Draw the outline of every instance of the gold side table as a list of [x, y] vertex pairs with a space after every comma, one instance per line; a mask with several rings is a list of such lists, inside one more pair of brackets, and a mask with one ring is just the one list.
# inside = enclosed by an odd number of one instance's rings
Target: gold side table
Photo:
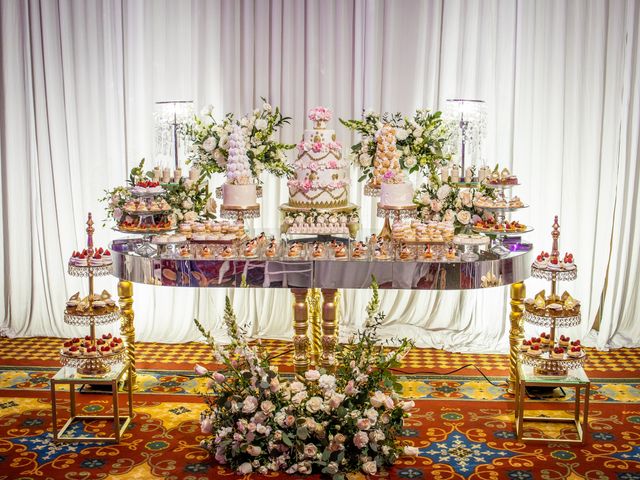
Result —
[[[70, 367], [64, 367], [57, 372], [51, 380], [52, 425], [54, 442], [65, 442], [98, 441], [119, 443], [133, 417], [132, 394], [132, 384], [130, 375], [126, 382], [126, 391], [128, 398], [128, 415], [121, 415], [119, 405], [119, 398], [118, 385], [128, 371], [127, 364], [113, 365], [109, 372], [102, 376], [89, 376], [79, 374], [76, 368]], [[76, 415], [76, 396], [75, 386], [84, 384], [101, 385], [110, 385], [112, 390], [113, 411], [112, 415]], [[76, 437], [65, 434], [72, 424], [79, 420], [113, 420], [113, 436], [104, 437], [92, 436], [80, 436]], [[56, 389], [57, 385], [69, 385], [70, 401], [70, 417], [62, 428], [58, 431], [57, 418], [57, 408]]]
[[[571, 369], [566, 376], [558, 377], [536, 375], [533, 367], [520, 365], [518, 365], [519, 379], [516, 395], [515, 419], [517, 438], [524, 442], [548, 443], [552, 442], [575, 443], [584, 443], [585, 436], [588, 432], [588, 424], [590, 381], [583, 368]], [[561, 417], [541, 415], [535, 416], [525, 416], [525, 409], [526, 387], [562, 387], [575, 389], [574, 410], [573, 417]], [[574, 424], [578, 435], [578, 439], [560, 439], [548, 437], [524, 437], [524, 431], [525, 422], [545, 422]], [[584, 402], [581, 402], [580, 393], [584, 388]], [[561, 405], [566, 405], [566, 402], [557, 402]]]

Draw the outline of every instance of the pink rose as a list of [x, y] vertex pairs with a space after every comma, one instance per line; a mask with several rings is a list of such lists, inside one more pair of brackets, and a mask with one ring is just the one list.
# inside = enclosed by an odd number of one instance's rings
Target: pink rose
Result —
[[316, 446], [313, 444], [306, 444], [304, 447], [304, 455], [309, 458], [313, 458], [316, 456], [318, 451]]
[[317, 370], [309, 370], [305, 372], [305, 376], [306, 380], [311, 381], [315, 381], [319, 379], [321, 375]]
[[368, 430], [371, 426], [371, 421], [367, 418], [359, 418], [356, 424], [358, 429], [363, 430]]
[[345, 387], [345, 394], [349, 396], [352, 396], [358, 393], [358, 389], [356, 388], [353, 380], [349, 380], [349, 381]]
[[384, 402], [385, 407], [388, 409], [392, 409], [394, 406], [394, 402], [392, 398], [388, 396], [387, 396]]
[[338, 167], [338, 162], [334, 159], [330, 159], [328, 163], [328, 168], [331, 169], [337, 169]]
[[405, 401], [401, 403], [401, 407], [403, 411], [408, 411], [413, 408], [415, 407], [415, 403], [412, 399], [411, 401]]
[[314, 142], [312, 145], [312, 151], [316, 153], [318, 153], [322, 151], [323, 147], [322, 143], [320, 142]]
[[216, 450], [215, 457], [214, 457], [217, 462], [221, 464], [225, 464], [227, 461], [226, 456], [225, 458], [224, 451], [222, 450]]
[[219, 384], [224, 382], [226, 378], [224, 375], [218, 372], [217, 372], [213, 374], [213, 380]]
[[384, 404], [386, 397], [384, 393], [380, 391], [376, 391], [372, 397], [370, 399], [371, 405], [376, 408], [380, 407]]
[[258, 404], [258, 400], [253, 396], [249, 396], [244, 400], [242, 409], [243, 413], [253, 413], [257, 408]]
[[210, 434], [212, 431], [212, 423], [211, 419], [208, 417], [201, 421], [201, 432], [204, 434]]
[[194, 369], [196, 374], [200, 375], [204, 375], [208, 373], [208, 369], [198, 364], [197, 363]]
[[367, 433], [362, 431], [359, 431], [354, 437], [353, 442], [356, 447], [360, 449], [364, 448], [368, 443], [369, 439]]

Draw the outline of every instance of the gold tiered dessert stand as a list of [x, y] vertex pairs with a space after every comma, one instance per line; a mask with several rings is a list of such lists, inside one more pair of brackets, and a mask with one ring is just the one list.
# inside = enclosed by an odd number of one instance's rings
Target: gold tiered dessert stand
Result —
[[[556, 345], [556, 329], [561, 328], [566, 328], [579, 325], [581, 321], [581, 316], [579, 311], [571, 315], [552, 316], [547, 308], [545, 314], [536, 313], [532, 305], [526, 305], [523, 314], [524, 321], [539, 326], [550, 328], [549, 349], [538, 356], [523, 351], [521, 357], [523, 364], [532, 366], [536, 375], [559, 376], [566, 376], [569, 370], [581, 368], [587, 360], [587, 355], [582, 351], [580, 356], [576, 357], [567, 356], [561, 359], [552, 358], [551, 353]], [[577, 267], [567, 270], [554, 269], [549, 267], [541, 268], [534, 263], [531, 268], [532, 276], [536, 278], [551, 281], [551, 294], [546, 300], [547, 304], [560, 301], [557, 291], [557, 281], [571, 281], [577, 279]], [[553, 242], [550, 259], [559, 257], [558, 239], [560, 234], [557, 215], [555, 216], [552, 233]]]
[[[108, 306], [101, 308], [94, 307], [94, 277], [110, 275], [112, 271], [112, 264], [106, 265], [91, 265], [91, 259], [94, 253], [93, 235], [94, 231], [91, 212], [89, 213], [87, 223], [87, 265], [75, 265], [69, 262], [68, 271], [71, 276], [88, 278], [89, 293], [88, 300], [88, 307], [82, 312], [66, 308], [64, 318], [65, 323], [72, 325], [90, 326], [91, 346], [96, 347], [96, 325], [105, 325], [119, 321], [121, 313], [117, 306]], [[127, 349], [123, 348], [120, 352], [104, 354], [97, 350], [96, 356], [79, 355], [75, 356], [67, 354], [61, 349], [60, 356], [62, 365], [76, 368], [79, 374], [93, 377], [105, 375], [110, 371], [111, 365], [124, 362]]]

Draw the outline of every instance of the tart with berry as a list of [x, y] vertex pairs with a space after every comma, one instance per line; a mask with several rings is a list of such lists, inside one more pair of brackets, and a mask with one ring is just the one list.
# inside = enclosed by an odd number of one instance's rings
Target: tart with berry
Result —
[[559, 360], [564, 359], [565, 351], [566, 350], [562, 347], [557, 347], [552, 350], [551, 354], [551, 358]]

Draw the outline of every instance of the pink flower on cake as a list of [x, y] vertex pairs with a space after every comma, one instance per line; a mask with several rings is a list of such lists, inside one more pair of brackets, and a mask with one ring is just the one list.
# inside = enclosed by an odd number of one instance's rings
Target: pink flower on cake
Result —
[[308, 164], [308, 168], [313, 172], [317, 172], [318, 170], [318, 164], [315, 162], [311, 162]]
[[338, 166], [338, 162], [334, 159], [330, 159], [327, 164], [328, 168], [331, 169], [335, 169], [339, 168]]
[[312, 187], [312, 182], [309, 180], [305, 180], [302, 184], [302, 188], [305, 192], [310, 190]]
[[312, 121], [316, 122], [321, 121], [326, 122], [330, 121], [332, 117], [332, 111], [325, 107], [320, 106], [315, 108], [314, 108], [309, 111], [308, 118]]
[[305, 151], [307, 150], [307, 146], [304, 141], [302, 141], [297, 144], [297, 148], [300, 154]]
[[323, 144], [320, 142], [314, 142], [312, 145], [312, 151], [316, 153], [318, 153], [322, 151], [323, 149]]
[[340, 143], [335, 141], [330, 143], [329, 142], [328, 146], [330, 150], [341, 150], [342, 147]]

